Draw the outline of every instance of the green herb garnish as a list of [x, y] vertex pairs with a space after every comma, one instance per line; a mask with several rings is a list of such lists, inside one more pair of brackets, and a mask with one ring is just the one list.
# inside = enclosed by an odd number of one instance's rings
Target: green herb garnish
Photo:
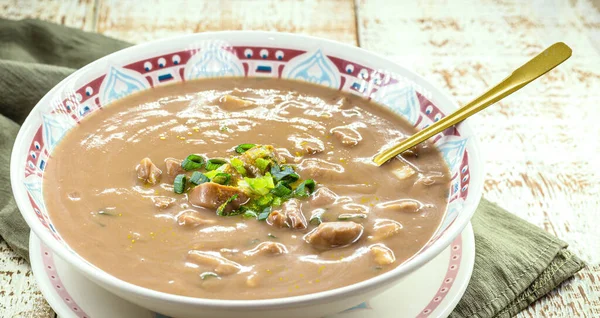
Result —
[[213, 171], [209, 171], [203, 174], [207, 177], [212, 180], [217, 174], [221, 172], [222, 171], [214, 170]]
[[311, 179], [306, 179], [294, 190], [294, 194], [296, 197], [305, 198], [309, 196], [314, 190], [316, 186], [316, 183]]
[[283, 199], [282, 197], [274, 197], [272, 202], [271, 205], [274, 206], [281, 206]]
[[182, 194], [184, 192], [186, 184], [187, 179], [185, 174], [180, 174], [176, 176], [174, 180], [174, 192], [178, 194]]
[[269, 216], [271, 212], [271, 207], [267, 207], [258, 215], [257, 220], [262, 221], [266, 220]]
[[298, 180], [300, 178], [298, 174], [296, 174], [294, 170], [290, 165], [280, 166], [276, 163], [271, 166], [271, 171], [270, 169], [271, 174], [276, 182], [282, 181], [289, 184], [294, 182]]
[[204, 163], [204, 158], [198, 155], [192, 154], [182, 161], [181, 166], [184, 170], [188, 171], [202, 168], [202, 167]]
[[238, 197], [237, 193], [224, 202], [223, 204], [219, 206], [216, 212], [217, 215], [222, 216], [226, 216], [229, 214], [225, 214], [225, 210], [228, 205]]
[[270, 233], [268, 233], [268, 237], [273, 238], [278, 238], [276, 236]]
[[238, 158], [232, 158], [230, 161], [231, 166], [240, 174], [243, 176], [247, 175], [246, 174], [246, 170], [244, 167], [244, 162]]
[[109, 216], [117, 216], [116, 214], [103, 210], [99, 210], [97, 213], [98, 215]]
[[221, 166], [227, 162], [223, 159], [219, 158], [213, 158], [215, 159], [211, 159], [207, 160], [206, 165], [206, 170], [208, 171], [212, 171], [217, 169]]
[[342, 220], [359, 219], [363, 219], [367, 218], [367, 215], [362, 213], [352, 214], [347, 213], [345, 214], [341, 214], [338, 216], [338, 220]]
[[255, 211], [251, 210], [246, 210], [246, 211], [242, 213], [242, 217], [245, 218], [257, 218], [258, 216], [258, 215]]
[[212, 277], [219, 278], [219, 275], [213, 272], [204, 272], [200, 274], [200, 278], [203, 280], [205, 280]]
[[255, 164], [254, 164], [260, 171], [264, 173], [268, 167], [271, 163], [271, 160], [263, 159], [264, 158], [259, 158], [255, 160]]
[[261, 177], [251, 178], [245, 177], [238, 185], [243, 188], [245, 188], [254, 193], [258, 195], [265, 195], [269, 193], [275, 186], [271, 174], [267, 173], [265, 176]]
[[231, 174], [227, 173], [219, 172], [212, 178], [212, 182], [217, 183], [222, 185], [226, 185], [229, 184], [231, 178]]
[[325, 210], [323, 209], [319, 209], [314, 211], [310, 218], [309, 223], [315, 225], [320, 225], [322, 222], [323, 224], [322, 216], [325, 212]]
[[200, 172], [196, 171], [195, 171], [190, 178], [189, 181], [190, 182], [196, 185], [199, 185], [206, 182], [209, 182], [210, 180], [207, 176]]
[[271, 190], [271, 193], [278, 197], [284, 197], [292, 193], [292, 189], [285, 184], [285, 183], [281, 181], [279, 182], [278, 182], [274, 189]]
[[252, 148], [256, 146], [255, 144], [239, 144], [235, 149], [236, 152], [240, 154], [241, 154]]
[[273, 196], [271, 194], [267, 194], [255, 200], [255, 204], [261, 207], [264, 207], [270, 205], [273, 200]]

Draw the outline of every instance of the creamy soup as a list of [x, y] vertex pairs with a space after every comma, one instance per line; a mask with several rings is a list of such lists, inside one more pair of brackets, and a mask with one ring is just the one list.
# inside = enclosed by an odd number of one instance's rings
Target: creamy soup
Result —
[[69, 132], [54, 151], [45, 171], [43, 188], [46, 206], [57, 231], [77, 253], [101, 269], [128, 282], [163, 292], [196, 297], [223, 299], [259, 299], [285, 297], [329, 290], [362, 281], [392, 270], [423, 248], [438, 227], [447, 207], [449, 173], [440, 153], [433, 146], [425, 145], [410, 151], [378, 168], [370, 160], [375, 153], [415, 132], [409, 123], [386, 109], [359, 97], [305, 83], [271, 79], [211, 79], [164, 86], [127, 97], [92, 114]]

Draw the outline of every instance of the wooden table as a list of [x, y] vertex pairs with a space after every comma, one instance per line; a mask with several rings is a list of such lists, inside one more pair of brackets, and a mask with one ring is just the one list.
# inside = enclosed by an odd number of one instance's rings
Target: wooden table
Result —
[[[600, 207], [600, 125], [600, 114], [600, 0], [545, 0], [523, 1], [516, 0], [438, 1], [335, 0], [185, 1], [125, 1], [113, 0], [53, 1], [0, 0], [0, 16], [13, 19], [38, 18], [134, 42], [141, 42], [185, 33], [231, 29], [256, 29], [303, 33], [361, 46], [385, 55], [418, 72], [454, 96], [459, 103], [465, 103], [488, 86], [502, 79], [511, 70], [553, 42], [563, 41], [573, 47], [574, 55], [570, 60], [538, 81], [477, 116], [472, 123], [480, 136], [486, 163], [485, 197], [568, 242], [572, 250], [588, 263], [589, 267], [521, 313], [520, 317], [556, 316], [561, 317], [600, 317], [600, 231], [598, 227]], [[0, 317], [51, 317], [55, 315], [38, 290], [29, 266], [10, 251], [4, 242], [0, 242]]]

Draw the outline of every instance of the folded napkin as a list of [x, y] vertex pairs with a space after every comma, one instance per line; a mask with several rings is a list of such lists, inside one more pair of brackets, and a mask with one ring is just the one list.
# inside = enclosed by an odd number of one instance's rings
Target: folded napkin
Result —
[[[12, 21], [0, 19], [0, 185], [0, 234], [17, 254], [28, 260], [28, 246], [29, 228], [22, 218], [15, 204], [10, 187], [9, 158], [13, 143], [19, 127], [37, 101], [57, 83], [76, 69], [100, 57], [128, 46], [127, 43], [95, 34], [35, 20]], [[513, 316], [550, 291], [582, 268], [585, 264], [567, 249], [567, 244], [495, 205], [483, 199], [472, 221], [475, 236], [476, 254], [475, 265], [471, 280], [465, 295], [450, 317], [508, 317]]]

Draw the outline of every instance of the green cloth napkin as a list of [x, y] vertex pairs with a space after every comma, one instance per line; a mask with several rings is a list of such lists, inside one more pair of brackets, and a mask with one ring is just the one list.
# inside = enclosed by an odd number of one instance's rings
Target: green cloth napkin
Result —
[[[99, 35], [35, 20], [12, 21], [0, 19], [0, 185], [0, 234], [17, 254], [28, 260], [28, 245], [29, 229], [19, 213], [14, 201], [10, 187], [9, 168], [9, 157], [19, 126], [39, 99], [57, 83], [76, 69], [100, 57], [128, 46], [130, 44]], [[469, 286], [463, 298], [450, 317], [511, 317], [556, 287], [583, 267], [584, 263], [567, 249], [567, 244], [484, 199], [481, 203], [472, 221], [475, 236], [476, 252], [475, 266]]]

